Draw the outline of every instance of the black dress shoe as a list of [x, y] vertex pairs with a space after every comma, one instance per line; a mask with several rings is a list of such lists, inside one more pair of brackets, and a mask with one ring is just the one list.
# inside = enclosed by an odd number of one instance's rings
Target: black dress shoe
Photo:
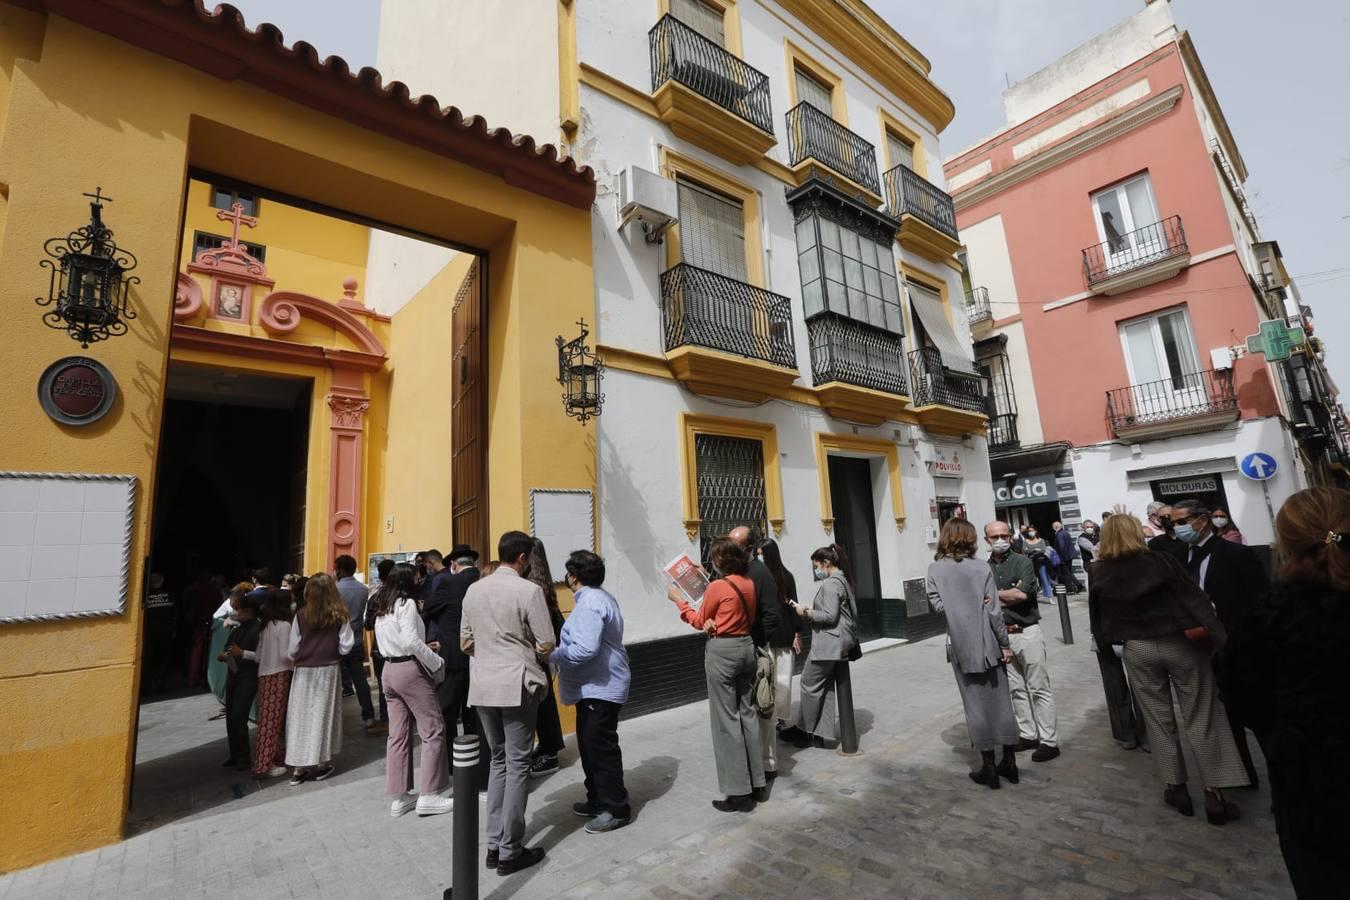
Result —
[[1020, 739], [1015, 746], [1015, 752], [1024, 752], [1034, 750], [1040, 746], [1039, 742], [1033, 739]]
[[968, 773], [971, 780], [978, 784], [984, 785], [992, 789], [1001, 789], [1000, 780], [997, 768], [991, 764], [982, 766], [979, 770]]
[[712, 806], [717, 810], [723, 812], [748, 812], [754, 809], [755, 803], [753, 794], [729, 796], [724, 799], [712, 801]]
[[1033, 762], [1041, 762], [1053, 760], [1060, 755], [1060, 751], [1058, 747], [1041, 744], [1037, 748], [1033, 753], [1031, 758]]
[[499, 861], [499, 850], [487, 850], [485, 858], [485, 864], [487, 868], [493, 869], [497, 868]]
[[504, 876], [512, 874], [535, 865], [544, 859], [546, 853], [542, 847], [524, 848], [513, 858], [499, 862], [496, 870], [499, 875]]
[[1192, 816], [1194, 812], [1193, 803], [1186, 785], [1167, 785], [1164, 794], [1164, 800], [1166, 804], [1176, 809], [1184, 816]]

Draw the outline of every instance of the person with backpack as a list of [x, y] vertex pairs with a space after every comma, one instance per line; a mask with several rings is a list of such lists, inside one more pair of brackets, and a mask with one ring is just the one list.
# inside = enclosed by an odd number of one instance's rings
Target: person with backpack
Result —
[[709, 584], [698, 607], [691, 606], [678, 586], [671, 583], [667, 597], [676, 605], [681, 618], [693, 627], [711, 633], [705, 652], [705, 669], [715, 765], [723, 799], [711, 801], [714, 808], [723, 812], [747, 812], [768, 798], [760, 740], [759, 716], [753, 702], [753, 687], [756, 674], [756, 656], [751, 634], [756, 602], [754, 586], [747, 574], [750, 560], [746, 551], [729, 538], [718, 538], [710, 546], [709, 557], [718, 577]]
[[839, 737], [838, 721], [841, 715], [853, 716], [853, 710], [839, 711], [835, 687], [840, 665], [852, 659], [858, 648], [856, 600], [847, 558], [842, 548], [833, 544], [814, 551], [811, 556], [814, 579], [821, 584], [811, 605], [794, 604], [793, 608], [812, 628], [812, 639], [800, 682], [800, 705], [796, 724], [802, 735], [798, 740], [798, 746], [824, 747], [826, 741], [837, 741]]

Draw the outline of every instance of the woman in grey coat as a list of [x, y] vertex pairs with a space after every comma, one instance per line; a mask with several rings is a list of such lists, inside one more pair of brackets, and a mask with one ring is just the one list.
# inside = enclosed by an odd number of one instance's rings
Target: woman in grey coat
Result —
[[811, 605], [805, 606], [794, 602], [793, 607], [811, 627], [812, 635], [809, 652], [800, 680], [800, 699], [797, 726], [804, 734], [798, 745], [823, 747], [826, 740], [838, 741], [838, 709], [835, 685], [839, 667], [848, 663], [850, 651], [858, 644], [856, 625], [856, 602], [846, 557], [838, 544], [816, 550], [811, 557], [814, 575], [820, 586]]
[[[1005, 666], [1013, 657], [992, 572], [987, 562], [974, 558], [977, 545], [976, 529], [966, 520], [954, 518], [943, 525], [934, 562], [929, 566], [926, 583], [928, 596], [935, 610], [946, 614], [948, 633], [947, 656], [952, 665], [962, 699], [972, 746], [981, 752], [982, 768], [970, 774], [971, 780], [997, 790], [1002, 776], [1015, 785], [1019, 780], [1015, 754], [1019, 733], [1011, 703]], [[1003, 746], [1002, 760], [995, 767], [995, 747]]]

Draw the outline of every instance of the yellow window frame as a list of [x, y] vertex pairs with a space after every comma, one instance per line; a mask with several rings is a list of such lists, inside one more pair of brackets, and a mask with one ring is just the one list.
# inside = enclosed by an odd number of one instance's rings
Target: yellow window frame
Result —
[[797, 94], [796, 81], [796, 72], [799, 68], [811, 77], [830, 88], [831, 92], [832, 118], [846, 128], [848, 124], [846, 94], [844, 88], [843, 78], [819, 62], [799, 46], [786, 37], [784, 40], [788, 79], [789, 109], [796, 107], [800, 100]]
[[[940, 295], [945, 313], [950, 323], [955, 324], [948, 286], [946, 279], [914, 267], [907, 263], [901, 262], [899, 267], [903, 280], [916, 282], [920, 285], [936, 292]], [[913, 312], [907, 302], [905, 312], [910, 318], [908, 334], [913, 334]]]
[[897, 530], [903, 530], [906, 516], [901, 484], [899, 455], [896, 443], [884, 439], [820, 432], [815, 434], [815, 451], [818, 474], [822, 526], [827, 533], [832, 533], [834, 524], [828, 459], [831, 453], [841, 454], [845, 453], [884, 458], [886, 464], [892, 503], [892, 510]]
[[[743, 59], [743, 50], [739, 9], [737, 0], [700, 0], [707, 5], [722, 11], [725, 45], [725, 49], [737, 57]], [[657, 20], [670, 13], [670, 0], [657, 0]]]
[[899, 162], [890, 158], [890, 148], [888, 136], [893, 135], [910, 144], [913, 148], [914, 172], [927, 180], [927, 170], [926, 159], [923, 152], [923, 142], [920, 134], [880, 106], [878, 110], [882, 143], [882, 151], [886, 164], [884, 172], [894, 168]]
[[[663, 177], [673, 180], [681, 177], [739, 201], [743, 207], [747, 284], [762, 288], [766, 287], [762, 232], [761, 208], [758, 192], [750, 186], [713, 167], [666, 147], [661, 147], [660, 164]], [[678, 265], [682, 259], [678, 223], [665, 234], [666, 269]]]
[[682, 480], [683, 522], [688, 540], [697, 540], [701, 522], [698, 511], [697, 472], [695, 441], [698, 434], [740, 438], [758, 441], [761, 445], [764, 468], [766, 511], [774, 537], [782, 531], [784, 520], [782, 484], [776, 430], [772, 424], [697, 414], [685, 412], [680, 416]]

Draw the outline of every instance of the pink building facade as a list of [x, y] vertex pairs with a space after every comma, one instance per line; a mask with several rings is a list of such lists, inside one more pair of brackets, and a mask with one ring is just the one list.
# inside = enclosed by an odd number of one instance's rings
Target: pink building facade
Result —
[[[1045, 532], [1056, 519], [1072, 528], [1122, 503], [1141, 517], [1148, 502], [1194, 496], [1227, 508], [1253, 544], [1270, 543], [1272, 509], [1307, 480], [1285, 381], [1295, 375], [1259, 354], [1245, 354], [1245, 341], [1264, 321], [1301, 315], [1274, 244], [1262, 241], [1243, 194], [1246, 169], [1189, 36], [1175, 28], [1166, 1], [1154, 0], [1143, 11], [1013, 87], [1005, 95], [1009, 126], [946, 161], [944, 167], [965, 249], [968, 307], [977, 359], [994, 384], [990, 448], [997, 507], [1016, 524], [1036, 524]], [[1265, 486], [1240, 474], [1242, 459], [1255, 451], [1275, 458], [1278, 472]]]

